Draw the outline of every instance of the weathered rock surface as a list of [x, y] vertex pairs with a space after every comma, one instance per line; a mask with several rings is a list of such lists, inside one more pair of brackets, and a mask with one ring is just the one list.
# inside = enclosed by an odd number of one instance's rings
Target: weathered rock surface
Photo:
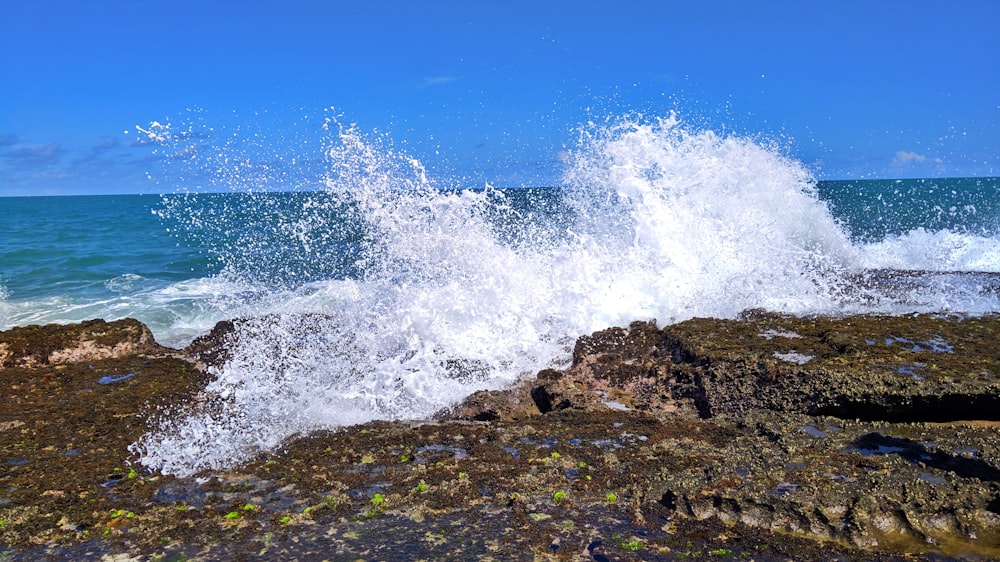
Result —
[[32, 326], [16, 328], [0, 333], [0, 369], [42, 367], [119, 358], [124, 356], [161, 353], [166, 350], [155, 342], [152, 334], [144, 324], [132, 319], [125, 319], [109, 323], [99, 320], [90, 320], [77, 325], [64, 326], [60, 325]]
[[474, 395], [452, 413], [462, 419], [518, 417], [520, 406], [531, 398], [541, 412], [619, 408], [628, 408], [669, 424], [686, 417], [700, 419], [699, 428], [729, 429], [735, 437], [723, 446], [662, 441], [651, 446], [662, 453], [680, 450], [706, 461], [691, 470], [646, 471], [646, 495], [671, 509], [697, 519], [709, 518], [877, 549], [1000, 555], [1000, 348], [1000, 322], [995, 318], [896, 317], [802, 318], [750, 312], [739, 320], [696, 319], [660, 329], [649, 323], [634, 323], [629, 329], [613, 328], [577, 340], [572, 367], [564, 373], [545, 371], [534, 382], [519, 389]]
[[233, 470], [184, 479], [148, 473], [131, 464], [126, 447], [146, 431], [150, 414], [197, 399], [208, 378], [194, 363], [219, 361], [232, 326], [223, 325], [182, 353], [157, 346], [143, 325], [131, 321], [20, 328], [0, 334], [0, 559], [15, 560], [97, 558], [121, 553], [146, 558], [223, 560], [260, 557], [275, 559], [545, 559], [891, 560], [1000, 559], [1000, 344], [998, 318], [881, 317], [805, 318], [750, 313], [740, 320], [693, 320], [661, 329], [643, 322], [579, 338], [569, 370], [545, 371], [509, 390], [476, 393], [434, 421], [374, 423], [292, 439], [280, 451]]

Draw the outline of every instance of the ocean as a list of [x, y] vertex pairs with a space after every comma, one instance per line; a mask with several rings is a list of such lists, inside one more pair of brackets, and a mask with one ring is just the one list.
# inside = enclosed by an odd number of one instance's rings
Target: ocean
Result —
[[0, 198], [0, 329], [29, 324], [134, 317], [149, 325], [160, 344], [180, 348], [224, 318], [243, 318], [229, 363], [216, 369], [208, 391], [221, 399], [211, 411], [154, 412], [156, 429], [133, 447], [148, 467], [182, 475], [203, 468], [222, 468], [274, 447], [290, 435], [377, 419], [423, 419], [479, 389], [498, 389], [543, 368], [565, 366], [577, 336], [640, 319], [669, 324], [694, 317], [733, 317], [753, 308], [796, 314], [906, 314], [921, 312], [973, 315], [1000, 312], [1000, 178], [815, 181], [805, 167], [766, 142], [686, 128], [671, 118], [644, 121], [624, 118], [613, 123], [589, 126], [565, 153], [560, 186], [504, 189], [432, 177], [419, 161], [351, 128], [340, 128], [323, 151], [324, 171], [302, 191], [269, 192], [266, 184], [211, 193], [195, 189], [161, 195]]

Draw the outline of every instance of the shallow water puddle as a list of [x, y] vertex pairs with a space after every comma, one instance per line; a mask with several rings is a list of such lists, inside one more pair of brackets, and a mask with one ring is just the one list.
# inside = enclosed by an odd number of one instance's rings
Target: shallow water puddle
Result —
[[[890, 336], [885, 339], [885, 346], [900, 345], [905, 349], [912, 352], [953, 353], [954, 349], [951, 345], [941, 338], [937, 337], [928, 340], [920, 341], [916, 341], [905, 338]], [[869, 343], [871, 346], [874, 342]]]
[[804, 365], [810, 362], [814, 357], [814, 356], [802, 354], [791, 350], [789, 353], [783, 353], [775, 352], [772, 356], [783, 361], [800, 365]]
[[769, 329], [758, 334], [765, 339], [770, 340], [776, 337], [791, 339], [799, 339], [803, 337], [799, 334], [792, 331], [777, 330]]
[[918, 381], [924, 381], [925, 377], [917, 372], [924, 369], [926, 365], [923, 363], [904, 363], [894, 369], [897, 373], [911, 376]]
[[467, 458], [469, 454], [467, 450], [461, 447], [449, 446], [438, 444], [432, 444], [419, 447], [414, 454], [414, 462], [424, 464], [429, 463], [431, 458], [441, 456], [455, 460], [459, 460]]
[[812, 425], [806, 425], [804, 426], [800, 426], [799, 429], [812, 437], [817, 438], [825, 438], [829, 437], [829, 434]]
[[132, 372], [123, 375], [117, 376], [110, 375], [104, 376], [98, 379], [98, 384], [105, 385], [112, 384], [124, 381], [134, 377], [136, 373]]

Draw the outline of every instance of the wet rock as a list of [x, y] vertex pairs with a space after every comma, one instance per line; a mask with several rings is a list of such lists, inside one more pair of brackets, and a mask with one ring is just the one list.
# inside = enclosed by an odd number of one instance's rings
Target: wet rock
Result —
[[225, 320], [217, 323], [209, 333], [196, 338], [183, 350], [186, 355], [196, 361], [204, 368], [211, 366], [219, 367], [230, 359], [230, 348], [238, 320]]
[[[129, 493], [145, 476], [139, 467], [130, 467], [127, 447], [148, 429], [147, 421], [161, 408], [170, 408], [190, 400], [208, 380], [189, 363], [176, 357], [175, 351], [156, 345], [145, 326], [133, 320], [113, 322], [93, 321], [71, 326], [33, 326], [0, 333], [0, 338], [13, 352], [0, 372], [0, 480], [0, 550], [11, 545], [41, 545], [56, 541], [63, 544], [78, 544], [98, 535], [111, 520], [111, 511], [122, 510], [124, 515], [146, 501]], [[37, 552], [26, 559], [41, 558]], [[67, 553], [60, 558], [75, 558]]]
[[537, 406], [531, 395], [531, 387], [523, 382], [513, 388], [502, 390], [478, 391], [469, 396], [456, 406], [438, 412], [434, 419], [441, 421], [452, 420], [485, 421], [512, 420], [525, 418], [539, 413]]
[[739, 444], [714, 463], [711, 472], [674, 473], [653, 486], [652, 494], [670, 498], [680, 512], [698, 519], [715, 518], [779, 532], [790, 532], [867, 548], [923, 552], [941, 549], [953, 554], [978, 552], [995, 557], [1000, 550], [1000, 520], [991, 505], [1000, 490], [994, 476], [999, 458], [991, 453], [987, 458], [969, 459], [955, 453], [975, 442], [980, 450], [996, 450], [997, 427], [903, 424], [859, 422], [758, 410], [736, 422], [736, 427], [758, 434], [755, 438], [746, 433]]
[[559, 371], [548, 369], [538, 373], [535, 384], [531, 389], [530, 394], [539, 412], [543, 414], [550, 412], [570, 409], [577, 410], [593, 410], [602, 407], [598, 396], [585, 387]]

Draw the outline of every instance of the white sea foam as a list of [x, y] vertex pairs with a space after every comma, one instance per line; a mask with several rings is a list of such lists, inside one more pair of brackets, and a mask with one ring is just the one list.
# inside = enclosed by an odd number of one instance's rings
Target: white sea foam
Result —
[[930, 231], [919, 228], [903, 235], [891, 237], [876, 243], [867, 244], [862, 247], [865, 267], [931, 271], [963, 271], [1000, 272], [1000, 244], [996, 238], [949, 231]]
[[184, 348], [193, 338], [210, 330], [218, 321], [231, 317], [237, 312], [245, 310], [239, 297], [247, 290], [221, 277], [196, 278], [162, 286], [153, 285], [142, 287], [143, 277], [131, 273], [106, 280], [105, 285], [109, 291], [108, 297], [98, 298], [90, 296], [58, 295], [29, 299], [0, 301], [0, 326], [17, 326], [54, 323], [63, 324], [99, 318], [111, 321], [123, 318], [135, 318], [149, 326], [158, 342], [169, 347]]
[[10, 306], [7, 301], [8, 297], [7, 291], [4, 285], [0, 282], [0, 328], [6, 329], [4, 328], [9, 325]]
[[[350, 224], [356, 229], [357, 275], [266, 286], [246, 273], [244, 298], [229, 300], [225, 311], [244, 318], [233, 337], [232, 360], [216, 369], [207, 393], [216, 397], [209, 409], [164, 413], [159, 427], [132, 447], [145, 465], [168, 473], [189, 474], [202, 468], [223, 468], [277, 446], [284, 438], [316, 429], [379, 419], [423, 418], [480, 388], [499, 388], [545, 367], [564, 365], [578, 335], [639, 319], [675, 322], [695, 316], [732, 317], [748, 307], [802, 313], [936, 308], [942, 302], [932, 287], [913, 302], [887, 301], [868, 289], [851, 290], [851, 277], [898, 250], [854, 246], [817, 195], [808, 171], [773, 148], [747, 139], [685, 129], [672, 117], [655, 120], [622, 119], [609, 125], [585, 127], [566, 164], [565, 216], [526, 220], [527, 211], [510, 206], [500, 191], [439, 191], [418, 161], [350, 128], [343, 129], [328, 152], [327, 197], [308, 212], [274, 228], [311, 259], [328, 259], [309, 242], [323, 236], [325, 204], [338, 211], [337, 225]], [[996, 247], [984, 242], [976, 257], [963, 257], [966, 267], [994, 259]], [[251, 261], [234, 255], [230, 275], [245, 271]], [[261, 255], [258, 248], [246, 247], [248, 255]], [[916, 265], [912, 255], [900, 264]]]
[[616, 324], [629, 321], [627, 317], [653, 317], [669, 322], [699, 315], [730, 317], [751, 306], [798, 312], [831, 306], [829, 284], [836, 280], [835, 273], [856, 265], [858, 253], [814, 192], [814, 183], [803, 166], [780, 155], [775, 150], [738, 137], [721, 137], [710, 131], [689, 132], [671, 118], [645, 124], [626, 121], [611, 127], [587, 130], [567, 175], [580, 218], [578, 247], [585, 247], [588, 260], [618, 271], [597, 281], [591, 291], [606, 286], [610, 300], [632, 302], [606, 322]]

